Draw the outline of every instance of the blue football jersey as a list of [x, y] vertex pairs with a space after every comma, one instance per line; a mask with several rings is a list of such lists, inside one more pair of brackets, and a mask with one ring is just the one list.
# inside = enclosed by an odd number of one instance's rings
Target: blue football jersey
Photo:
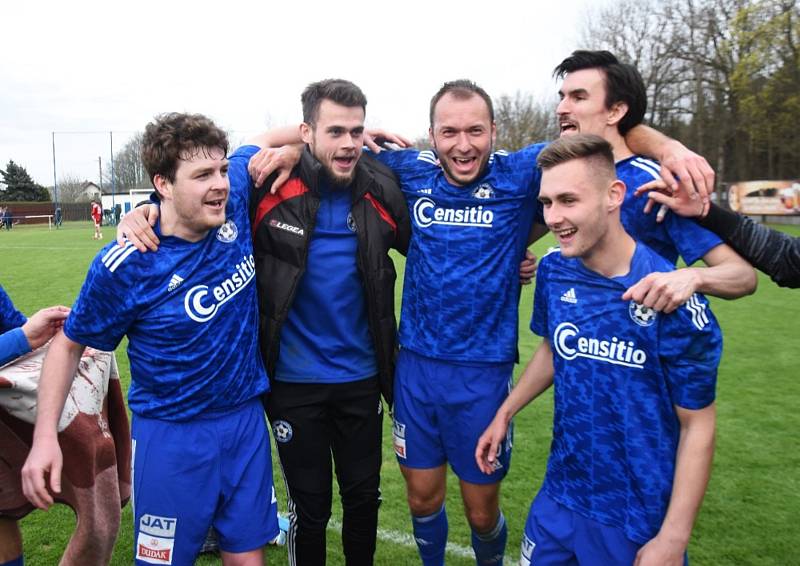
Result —
[[536, 144], [513, 153], [496, 152], [491, 156], [486, 173], [468, 186], [455, 186], [447, 182], [434, 151], [383, 151], [377, 157], [393, 169], [399, 180], [408, 204], [412, 222], [412, 236], [406, 263], [399, 337], [401, 345], [425, 356], [446, 360], [473, 362], [504, 362], [516, 360], [518, 331], [519, 267], [533, 220], [543, 221], [536, 212], [540, 178], [536, 157], [545, 144]]
[[688, 266], [700, 259], [713, 248], [722, 243], [721, 239], [715, 234], [700, 226], [691, 219], [669, 212], [661, 223], [656, 222], [656, 208], [646, 215], [643, 211], [648, 200], [645, 194], [639, 197], [634, 196], [634, 191], [640, 186], [660, 177], [659, 173], [660, 165], [656, 162], [641, 156], [635, 155], [616, 163], [616, 176], [626, 184], [626, 194], [621, 210], [621, 221], [627, 232], [637, 240], [642, 242], [667, 259], [674, 265], [680, 255]]
[[114, 350], [124, 335], [129, 338], [128, 350], [131, 372], [129, 406], [133, 413], [150, 418], [178, 421], [187, 420], [204, 412], [232, 408], [270, 389], [257, 344], [258, 317], [254, 263], [248, 208], [250, 180], [246, 169], [248, 160], [257, 149], [250, 147], [231, 156], [229, 174], [232, 189], [226, 209], [227, 220], [221, 227], [211, 230], [203, 240], [194, 243], [172, 236], [160, 236], [161, 243], [157, 252], [140, 253], [129, 243], [123, 246], [109, 244], [95, 258], [65, 327], [65, 333], [73, 341], [102, 350]]
[[318, 187], [320, 199], [310, 243], [305, 270], [300, 277], [292, 304], [280, 333], [280, 353], [272, 378], [281, 381], [313, 383], [341, 383], [368, 378], [377, 374], [377, 362], [373, 343], [370, 336], [364, 287], [357, 265], [358, 242], [351, 213], [352, 193], [350, 187], [336, 188], [321, 180]]
[[0, 285], [0, 334], [4, 333], [10, 330], [24, 325], [27, 319], [21, 312], [14, 307], [13, 303], [8, 295]]
[[680, 426], [674, 406], [698, 410], [714, 402], [717, 370], [721, 354], [723, 336], [705, 298], [696, 294], [684, 305], [668, 316], [620, 298], [626, 289], [648, 273], [673, 269], [666, 260], [638, 241], [628, 275], [609, 279], [585, 268], [578, 258], [564, 258], [557, 249], [543, 258], [538, 269], [531, 330], [549, 340], [553, 352], [555, 400], [553, 438], [543, 489], [551, 497], [576, 512], [601, 523], [622, 529], [631, 540], [642, 544], [657, 534], [665, 515], [671, 493]]
[[21, 326], [25, 324], [27, 320], [25, 316], [15, 308], [10, 298], [0, 285], [0, 366], [30, 351], [30, 346]]

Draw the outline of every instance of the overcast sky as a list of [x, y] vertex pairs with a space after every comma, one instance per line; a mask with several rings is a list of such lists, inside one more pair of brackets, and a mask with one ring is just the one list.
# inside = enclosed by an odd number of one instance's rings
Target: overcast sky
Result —
[[368, 96], [367, 125], [385, 127], [413, 138], [426, 133], [428, 101], [444, 80], [467, 77], [481, 84], [493, 97], [525, 90], [542, 97], [556, 90], [549, 72], [577, 45], [589, 6], [598, 4], [587, 0], [561, 0], [557, 2], [484, 0], [387, 2], [354, 0], [342, 2], [302, 1], [280, 8], [276, 2], [140, 0], [49, 2], [31, 0], [6, 2], [0, 10], [4, 24], [0, 37], [0, 168], [11, 159], [25, 167], [39, 184], [53, 185], [52, 131], [55, 135], [57, 176], [72, 175], [98, 182], [98, 156], [106, 163], [110, 156], [109, 131], [113, 131], [114, 150], [121, 148], [132, 132], [139, 131], [157, 112], [190, 111], [208, 114], [222, 127], [235, 131], [234, 142], [257, 130], [301, 120], [299, 94], [310, 81], [338, 76], [356, 82]]

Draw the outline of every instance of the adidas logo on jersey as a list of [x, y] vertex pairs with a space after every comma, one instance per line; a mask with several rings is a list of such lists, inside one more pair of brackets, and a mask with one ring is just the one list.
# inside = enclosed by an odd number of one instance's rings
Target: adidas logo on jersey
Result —
[[632, 368], [643, 369], [647, 359], [647, 354], [642, 350], [637, 348], [634, 342], [613, 336], [609, 339], [604, 339], [581, 336], [579, 328], [571, 322], [562, 322], [555, 330], [553, 337], [553, 345], [557, 353], [566, 360], [572, 360], [578, 357], [582, 357]]
[[563, 293], [560, 299], [563, 302], [574, 304], [578, 302], [574, 288], [571, 288], [564, 293]]
[[432, 189], [430, 188], [421, 188], [416, 192], [420, 193], [425, 194], [432, 194]]
[[185, 280], [177, 274], [173, 274], [171, 279], [168, 285], [168, 292], [175, 290]]

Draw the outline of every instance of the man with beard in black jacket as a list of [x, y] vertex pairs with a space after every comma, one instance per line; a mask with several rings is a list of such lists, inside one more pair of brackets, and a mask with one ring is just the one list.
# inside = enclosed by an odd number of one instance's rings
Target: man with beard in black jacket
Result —
[[[251, 193], [250, 202], [259, 297], [261, 350], [272, 384], [266, 405], [287, 485], [290, 523], [287, 540], [291, 564], [315, 566], [325, 564], [326, 529], [331, 513], [333, 464], [339, 484], [343, 511], [342, 540], [347, 565], [372, 564], [376, 543], [380, 480], [382, 421], [381, 392], [391, 407], [396, 346], [396, 319], [394, 309], [395, 268], [388, 253], [391, 247], [405, 254], [411, 230], [406, 205], [392, 171], [362, 153], [366, 99], [359, 87], [345, 80], [324, 80], [309, 85], [302, 94], [303, 122], [299, 131], [305, 146], [300, 161], [274, 195], [269, 191], [277, 174]], [[154, 207], [145, 206], [126, 216], [118, 230], [118, 239], [126, 232], [140, 249], [157, 243], [154, 234], [147, 234]], [[267, 147], [271, 145], [268, 132], [251, 140], [253, 145]]]

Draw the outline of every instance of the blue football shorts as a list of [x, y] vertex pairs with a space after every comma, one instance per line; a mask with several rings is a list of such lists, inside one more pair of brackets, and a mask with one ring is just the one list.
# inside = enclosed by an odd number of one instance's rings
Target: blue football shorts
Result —
[[255, 398], [233, 410], [197, 417], [187, 422], [171, 422], [134, 415], [132, 420], [134, 539], [135, 564], [193, 564], [211, 525], [218, 532], [220, 549], [232, 553], [244, 552], [260, 548], [278, 536], [277, 503], [273, 486], [269, 437], [263, 407], [259, 399]]
[[512, 385], [513, 362], [492, 364], [473, 364], [432, 359], [403, 348], [399, 354], [396, 373], [394, 397], [393, 443], [398, 462], [403, 466], [419, 469], [435, 468], [449, 462], [455, 474], [462, 480], [477, 484], [487, 484], [499, 482], [508, 472], [511, 456], [513, 425], [509, 426], [509, 431], [501, 447], [495, 471], [490, 475], [484, 474], [477, 466], [474, 455], [478, 439], [493, 419], [497, 410], [507, 396]]
[[[582, 515], [560, 504], [540, 490], [531, 505], [526, 523], [521, 545], [520, 566], [629, 566], [633, 564], [637, 553], [642, 545], [627, 538], [623, 529], [603, 524]], [[684, 555], [684, 564], [688, 566], [688, 557]]]

